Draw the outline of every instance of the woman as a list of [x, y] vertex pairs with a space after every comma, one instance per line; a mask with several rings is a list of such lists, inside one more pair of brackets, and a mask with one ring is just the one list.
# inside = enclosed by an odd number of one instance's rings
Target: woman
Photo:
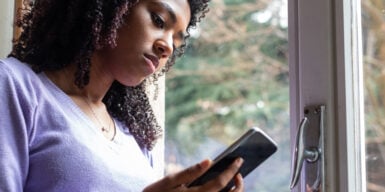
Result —
[[186, 188], [185, 186], [207, 170], [212, 162], [207, 160], [180, 172], [159, 180], [155, 176], [153, 167], [158, 163], [153, 161], [151, 150], [160, 134], [160, 130], [145, 93], [146, 83], [156, 83], [157, 78], [169, 69], [177, 56], [181, 55], [191, 27], [195, 26], [207, 11], [208, 0], [56, 0], [35, 0], [18, 24], [24, 30], [16, 42], [9, 57], [0, 61], [0, 84], [2, 105], [0, 109], [0, 169], [2, 173], [0, 177], [0, 191], [143, 191], [218, 191], [234, 178], [235, 187], [231, 191], [244, 191], [241, 175], [236, 173], [242, 163], [242, 159], [237, 160], [217, 178], [201, 186]]

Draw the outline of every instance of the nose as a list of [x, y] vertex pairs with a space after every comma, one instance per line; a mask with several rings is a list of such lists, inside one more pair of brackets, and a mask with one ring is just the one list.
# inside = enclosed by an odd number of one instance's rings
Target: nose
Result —
[[166, 58], [170, 56], [172, 54], [173, 50], [173, 40], [171, 35], [165, 35], [165, 37], [161, 38], [156, 40], [154, 44], [154, 50], [157, 55], [161, 58]]

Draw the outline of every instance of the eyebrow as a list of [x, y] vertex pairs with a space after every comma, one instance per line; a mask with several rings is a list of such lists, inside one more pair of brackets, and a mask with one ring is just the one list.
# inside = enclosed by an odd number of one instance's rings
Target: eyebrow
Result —
[[[172, 8], [172, 7], [168, 6], [170, 5], [164, 2], [153, 2], [153, 4], [155, 4], [162, 7], [162, 8], [166, 10], [169, 15], [171, 19], [174, 24], [177, 22], [177, 18], [175, 12]], [[177, 33], [179, 38], [182, 40], [184, 40], [186, 38], [187, 34], [184, 32], [181, 31]]]

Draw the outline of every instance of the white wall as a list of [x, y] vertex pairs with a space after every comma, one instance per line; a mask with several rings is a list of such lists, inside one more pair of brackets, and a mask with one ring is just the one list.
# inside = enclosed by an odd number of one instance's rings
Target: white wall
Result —
[[165, 136], [164, 138], [165, 130], [165, 76], [162, 76], [162, 77], [158, 79], [158, 86], [159, 84], [158, 91], [158, 96], [155, 98], [154, 96], [156, 89], [153, 85], [148, 88], [148, 93], [151, 105], [152, 105], [154, 112], [158, 122], [162, 128], [163, 129], [163, 133], [162, 137], [158, 142], [153, 150], [154, 156], [154, 161], [157, 162], [154, 167], [156, 170], [159, 177], [163, 176], [164, 172], [165, 160], [164, 154], [165, 140], [164, 142]]
[[13, 27], [14, 7], [14, 0], [1, 0], [0, 3], [0, 58], [6, 57], [10, 51], [11, 50], [13, 33]]

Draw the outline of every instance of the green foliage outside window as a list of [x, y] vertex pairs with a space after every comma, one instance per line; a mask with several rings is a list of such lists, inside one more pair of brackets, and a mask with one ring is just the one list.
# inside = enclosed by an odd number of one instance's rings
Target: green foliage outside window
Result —
[[[220, 149], [209, 149], [216, 144], [225, 147], [237, 138], [251, 126], [258, 126], [265, 130], [280, 144], [279, 152], [270, 160], [275, 166], [268, 175], [265, 170], [257, 173], [270, 180], [270, 183], [261, 182], [249, 182], [248, 191], [256, 189], [260, 191], [288, 191], [290, 162], [289, 123], [289, 93], [287, 28], [278, 25], [276, 21], [280, 19], [278, 11], [264, 1], [245, 0], [212, 1], [210, 11], [189, 42], [189, 47], [184, 55], [167, 75], [166, 82], [166, 160], [186, 166], [208, 156], [207, 152]], [[255, 17], [267, 10], [273, 14], [266, 22], [259, 22]], [[171, 156], [177, 159], [169, 160], [167, 155]], [[276, 3], [276, 0], [271, 0], [270, 3]]]

